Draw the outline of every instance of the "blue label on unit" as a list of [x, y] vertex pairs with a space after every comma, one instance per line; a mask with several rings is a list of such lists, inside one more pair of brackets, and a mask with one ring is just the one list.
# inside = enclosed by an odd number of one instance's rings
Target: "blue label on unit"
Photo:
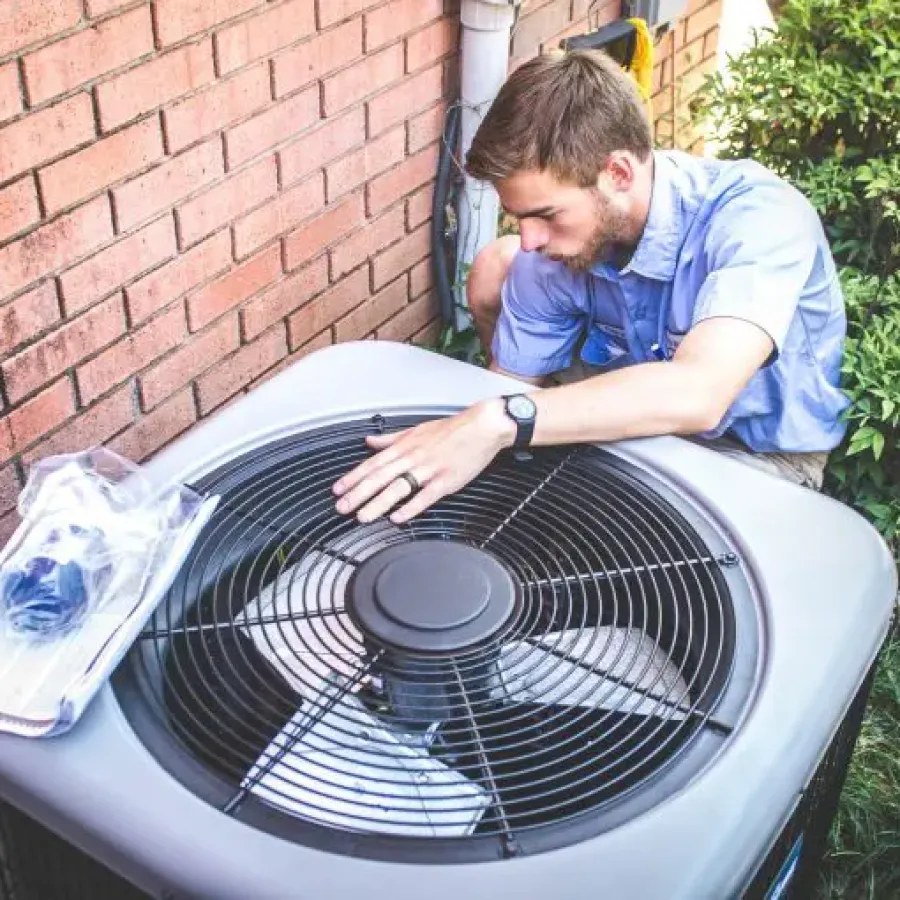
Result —
[[797, 839], [765, 897], [764, 900], [783, 900], [787, 893], [798, 866], [803, 844], [803, 835], [801, 834]]

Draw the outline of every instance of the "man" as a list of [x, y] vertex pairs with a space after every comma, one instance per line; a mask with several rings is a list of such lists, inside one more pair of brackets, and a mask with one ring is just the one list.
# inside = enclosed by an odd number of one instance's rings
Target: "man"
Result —
[[796, 190], [756, 163], [716, 161], [652, 150], [650, 129], [635, 84], [605, 53], [576, 52], [532, 59], [509, 78], [483, 121], [466, 160], [471, 175], [494, 183], [506, 212], [518, 218], [520, 237], [497, 240], [478, 256], [468, 278], [468, 298], [482, 342], [492, 350], [492, 368], [537, 386], [530, 393], [482, 402], [453, 417], [369, 440], [376, 454], [335, 483], [338, 511], [369, 521], [390, 511], [393, 522], [403, 523], [476, 477], [503, 447], [605, 441], [666, 434], [687, 436], [807, 486], [819, 488], [827, 455], [845, 434], [840, 415], [848, 403], [838, 386], [846, 323], [842, 296], [831, 254], [815, 210]]

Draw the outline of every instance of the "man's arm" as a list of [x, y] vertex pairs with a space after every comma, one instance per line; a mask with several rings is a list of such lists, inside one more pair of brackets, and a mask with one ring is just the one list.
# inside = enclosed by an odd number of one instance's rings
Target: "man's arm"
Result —
[[[757, 326], [742, 320], [722, 317], [703, 321], [687, 334], [671, 362], [654, 362], [627, 367], [574, 384], [546, 389], [530, 394], [538, 409], [533, 443], [537, 445], [583, 442], [599, 442], [666, 434], [694, 434], [715, 428], [752, 376], [770, 356], [774, 345], [768, 334]], [[511, 429], [505, 428], [507, 439]]]
[[[748, 381], [773, 352], [773, 341], [761, 327], [738, 319], [722, 317], [705, 320], [688, 333], [672, 361], [641, 364], [593, 377], [580, 383], [531, 392], [538, 410], [533, 444], [550, 444], [610, 441], [644, 436], [699, 433], [716, 425]], [[336, 483], [337, 508], [342, 514], [358, 510], [359, 521], [371, 521], [406, 500], [390, 517], [396, 523], [405, 522], [475, 478], [502, 448], [512, 445], [516, 428], [503, 411], [502, 400], [492, 398], [449, 418], [432, 421], [402, 432], [369, 438], [369, 446], [379, 452]], [[406, 482], [398, 477], [409, 472], [424, 487], [411, 497]]]

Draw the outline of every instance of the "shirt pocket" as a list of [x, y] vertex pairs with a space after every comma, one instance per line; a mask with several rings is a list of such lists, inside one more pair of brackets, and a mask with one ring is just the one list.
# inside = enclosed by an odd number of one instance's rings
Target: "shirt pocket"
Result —
[[602, 321], [594, 320], [591, 324], [581, 349], [581, 357], [584, 362], [602, 370], [617, 368], [633, 361], [630, 353], [625, 333], [623, 328]]

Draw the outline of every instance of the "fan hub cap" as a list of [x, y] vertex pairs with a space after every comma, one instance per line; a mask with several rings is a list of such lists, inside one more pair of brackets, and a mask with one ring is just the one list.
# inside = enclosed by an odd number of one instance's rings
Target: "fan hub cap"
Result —
[[431, 540], [391, 546], [365, 561], [356, 572], [350, 586], [347, 610], [363, 633], [378, 644], [416, 653], [439, 654], [453, 653], [482, 645], [508, 626], [522, 606], [518, 589], [511, 576], [498, 560], [489, 553], [467, 545]]

